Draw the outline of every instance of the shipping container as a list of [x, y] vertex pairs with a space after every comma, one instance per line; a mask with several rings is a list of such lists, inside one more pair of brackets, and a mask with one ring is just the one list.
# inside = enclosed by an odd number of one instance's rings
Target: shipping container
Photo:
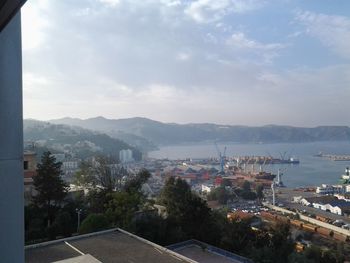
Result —
[[303, 224], [303, 226], [302, 226], [304, 230], [315, 232], [317, 231], [317, 226], [310, 224]]
[[290, 220], [290, 224], [294, 226], [299, 227], [301, 228], [303, 225], [303, 223], [301, 221], [297, 220]]
[[341, 234], [337, 232], [334, 232], [333, 237], [335, 239], [339, 241], [346, 242], [348, 239], [349, 238], [345, 235]]
[[332, 231], [328, 229], [323, 227], [318, 227], [317, 229], [317, 233], [318, 233], [326, 237], [329, 237], [331, 232]]

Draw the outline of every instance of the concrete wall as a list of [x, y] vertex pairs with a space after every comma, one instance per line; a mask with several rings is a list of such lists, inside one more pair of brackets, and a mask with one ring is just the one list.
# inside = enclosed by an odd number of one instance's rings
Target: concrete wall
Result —
[[1, 262], [24, 262], [24, 212], [23, 173], [23, 128], [22, 105], [22, 68], [21, 45], [21, 24], [20, 13], [18, 13], [0, 34], [0, 246]]

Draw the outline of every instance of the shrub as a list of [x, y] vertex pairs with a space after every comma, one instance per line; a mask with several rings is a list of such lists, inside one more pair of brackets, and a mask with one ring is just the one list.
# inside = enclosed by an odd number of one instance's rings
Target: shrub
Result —
[[87, 217], [82, 223], [79, 229], [79, 233], [82, 234], [99, 231], [102, 230], [107, 229], [110, 225], [106, 216], [102, 214], [91, 214], [87, 216]]

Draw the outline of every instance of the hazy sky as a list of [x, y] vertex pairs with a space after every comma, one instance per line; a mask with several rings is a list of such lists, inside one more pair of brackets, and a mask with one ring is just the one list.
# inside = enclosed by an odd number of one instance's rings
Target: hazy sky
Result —
[[350, 125], [350, 0], [344, 0], [170, 0], [28, 0], [22, 10], [24, 92], [24, 117], [45, 120], [67, 116], [85, 118], [103, 115], [108, 118], [123, 118], [141, 116], [167, 122], [208, 122], [251, 125], [284, 124], [303, 126], [330, 125]]

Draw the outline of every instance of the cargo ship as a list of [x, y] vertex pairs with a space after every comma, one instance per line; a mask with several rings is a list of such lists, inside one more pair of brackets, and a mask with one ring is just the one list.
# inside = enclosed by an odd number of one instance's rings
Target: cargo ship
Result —
[[300, 162], [300, 160], [296, 158], [291, 157], [286, 159], [284, 158], [276, 158], [269, 156], [240, 156], [238, 157], [234, 157], [234, 159], [238, 165], [245, 164], [256, 164], [260, 165], [279, 164], [299, 164]]

